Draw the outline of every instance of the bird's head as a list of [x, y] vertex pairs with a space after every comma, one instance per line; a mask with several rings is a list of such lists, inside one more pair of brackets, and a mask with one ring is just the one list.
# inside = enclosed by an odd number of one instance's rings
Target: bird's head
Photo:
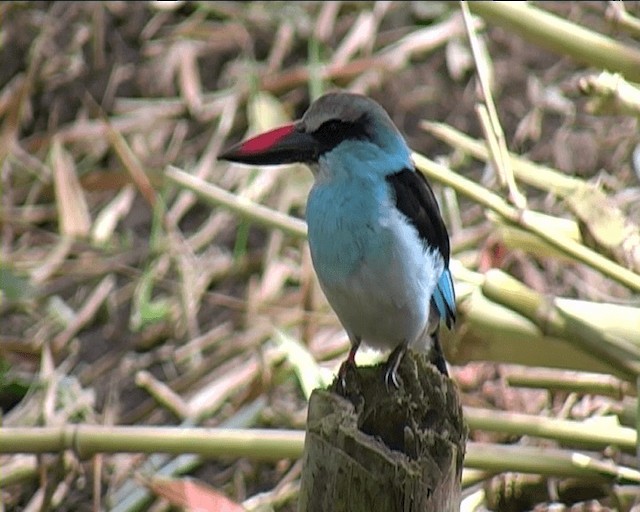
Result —
[[314, 171], [319, 168], [321, 172], [351, 174], [361, 172], [384, 174], [397, 171], [410, 164], [410, 151], [404, 139], [386, 112], [377, 102], [363, 95], [344, 92], [332, 92], [324, 95], [314, 102], [299, 121], [277, 128], [236, 144], [220, 155], [221, 159], [253, 165], [274, 165], [298, 162], [308, 164]]

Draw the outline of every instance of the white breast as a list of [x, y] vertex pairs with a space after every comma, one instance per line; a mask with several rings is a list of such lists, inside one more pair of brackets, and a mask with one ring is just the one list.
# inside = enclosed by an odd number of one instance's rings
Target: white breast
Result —
[[436, 250], [427, 251], [418, 237], [417, 231], [393, 205], [389, 204], [387, 208], [381, 209], [387, 213], [379, 217], [375, 229], [375, 241], [369, 248], [364, 241], [363, 256], [355, 270], [341, 282], [325, 281], [319, 276], [321, 285], [330, 303], [344, 326], [351, 334], [361, 338], [366, 344], [379, 349], [391, 349], [404, 342], [412, 344], [419, 340], [428, 323], [430, 299], [443, 268], [443, 262]]

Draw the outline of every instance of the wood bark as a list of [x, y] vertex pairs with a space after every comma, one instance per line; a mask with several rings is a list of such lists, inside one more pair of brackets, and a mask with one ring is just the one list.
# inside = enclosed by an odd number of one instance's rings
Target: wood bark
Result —
[[347, 373], [345, 387], [337, 381], [327, 390], [314, 390], [310, 400], [303, 463], [302, 482], [298, 510], [302, 512], [396, 512], [441, 512], [458, 511], [460, 504], [460, 483], [467, 433], [457, 390], [453, 382], [430, 364], [424, 355], [409, 351], [402, 360], [398, 373], [402, 381], [400, 387], [387, 389], [384, 377], [384, 365], [351, 369]]

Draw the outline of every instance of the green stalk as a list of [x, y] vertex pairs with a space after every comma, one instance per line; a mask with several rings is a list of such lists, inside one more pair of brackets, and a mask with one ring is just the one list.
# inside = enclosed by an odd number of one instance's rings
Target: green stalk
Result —
[[579, 316], [558, 306], [553, 299], [543, 296], [502, 271], [494, 269], [486, 273], [482, 291], [489, 299], [506, 306], [524, 316], [534, 323], [546, 334], [561, 337], [587, 352], [600, 356], [609, 363], [625, 372], [628, 380], [635, 380], [640, 373], [640, 347], [621, 337], [613, 335], [585, 321]]
[[[248, 457], [264, 460], [279, 460], [285, 458], [298, 458], [302, 455], [305, 432], [292, 430], [194, 428], [172, 427], [108, 427], [82, 424], [57, 427], [5, 428], [0, 431], [0, 453], [40, 453], [72, 450], [82, 459], [101, 453], [170, 453], [175, 454], [196, 453], [203, 457]], [[640, 472], [634, 469], [618, 466], [611, 462], [600, 460], [581, 452], [514, 445], [508, 446], [470, 442], [467, 446], [465, 467], [495, 472], [515, 471], [545, 475], [611, 481], [627, 481], [640, 483]], [[605, 434], [594, 432], [587, 435], [579, 422], [568, 422], [581, 440], [588, 444], [628, 446], [631, 438], [626, 429], [613, 429]], [[538, 421], [537, 428], [525, 427], [534, 417], [519, 414], [527, 419], [520, 421], [519, 429], [535, 430], [537, 436], [546, 430]], [[483, 420], [477, 411], [471, 410], [464, 414], [476, 424], [492, 425], [488, 419]], [[489, 411], [488, 415], [493, 416], [496, 411]], [[558, 429], [546, 429], [550, 432]], [[549, 420], [559, 422], [563, 420]]]
[[79, 424], [60, 427], [39, 427], [35, 428], [13, 427], [0, 429], [0, 453], [42, 453], [72, 450], [81, 458], [88, 458], [99, 453], [119, 453], [124, 452], [147, 453], [169, 453], [173, 454], [196, 453], [206, 457], [250, 457], [262, 460], [277, 460], [283, 458], [295, 458], [301, 456], [304, 440], [304, 432], [293, 430], [193, 428], [174, 427], [118, 426], [113, 427]]
[[310, 97], [312, 101], [316, 99], [322, 95], [324, 87], [323, 84], [321, 55], [321, 43], [313, 33], [308, 42], [308, 55], [309, 91]]
[[[536, 302], [527, 298], [528, 294], [518, 295], [519, 286], [513, 288], [509, 285], [500, 291], [495, 285], [493, 302], [483, 292], [484, 276], [462, 268], [454, 260], [452, 267], [456, 280], [456, 290], [458, 297], [458, 307], [464, 327], [453, 332], [442, 331], [444, 347], [451, 347], [447, 352], [448, 358], [454, 365], [480, 360], [611, 374], [630, 381], [634, 376], [609, 360], [567, 339], [569, 333], [556, 328], [553, 334], [545, 334], [534, 322], [519, 312], [528, 304], [535, 309]], [[640, 346], [640, 315], [634, 307], [567, 299], [556, 299], [555, 303], [565, 311], [578, 315], [594, 329], [598, 329], [619, 338], [624, 338]]]
[[307, 228], [305, 222], [283, 213], [266, 207], [245, 198], [240, 197], [220, 187], [204, 181], [177, 168], [170, 166], [165, 171], [166, 178], [173, 183], [196, 194], [200, 199], [213, 205], [221, 205], [247, 219], [267, 227], [279, 229], [297, 238], [306, 238]]
[[[579, 179], [567, 176], [551, 168], [532, 162], [509, 151], [508, 156], [515, 175], [517, 179], [533, 187], [550, 192], [560, 197], [564, 197], [573, 193], [585, 184]], [[464, 152], [479, 160], [486, 162], [490, 160], [489, 153], [485, 141], [474, 139], [450, 126], [442, 123], [423, 121], [420, 126], [431, 134], [447, 144]]]
[[635, 451], [637, 435], [635, 429], [607, 424], [606, 428], [596, 422], [591, 423], [535, 416], [527, 414], [515, 413], [469, 407], [465, 407], [464, 412], [465, 419], [470, 429], [504, 433], [519, 436], [527, 435], [548, 439], [552, 439], [560, 443], [583, 446], [595, 449], [603, 449], [611, 445], [627, 451]]
[[510, 370], [505, 378], [508, 384], [515, 387], [540, 388], [549, 390], [573, 392], [581, 394], [588, 394], [608, 396], [620, 401], [624, 396], [636, 394], [635, 387], [629, 383], [608, 375], [594, 373], [559, 370], [554, 370], [543, 368], [524, 368], [517, 370]]
[[607, 8], [605, 15], [606, 19], [610, 21], [616, 28], [619, 27], [627, 32], [636, 38], [640, 38], [640, 20], [637, 18], [629, 14], [626, 10], [623, 2], [611, 2]]
[[526, 208], [526, 198], [518, 189], [513, 174], [513, 170], [508, 161], [508, 153], [505, 135], [500, 123], [496, 107], [491, 92], [489, 72], [490, 58], [482, 52], [471, 18], [467, 2], [461, 2], [461, 9], [471, 49], [476, 67], [478, 80], [481, 92], [482, 103], [476, 105], [476, 109], [489, 151], [493, 165], [500, 179], [502, 187], [508, 190], [510, 202], [519, 208]]
[[549, 231], [548, 226], [540, 224], [537, 220], [536, 213], [526, 210], [522, 211], [513, 207], [500, 197], [478, 184], [455, 173], [449, 169], [415, 152], [413, 158], [417, 168], [429, 177], [455, 189], [480, 204], [496, 212], [506, 220], [522, 227], [544, 240], [557, 249], [576, 260], [586, 264], [635, 291], [640, 291], [640, 276], [577, 242], [569, 238], [560, 236], [556, 233]]
[[549, 476], [564, 477], [574, 477], [582, 479], [590, 479], [598, 481], [625, 480], [631, 482], [640, 482], [640, 472], [634, 469], [618, 466], [612, 462], [604, 461], [579, 452], [544, 448], [469, 442], [465, 459], [465, 467], [485, 470], [498, 473], [506, 471], [513, 472], [532, 473]]
[[623, 79], [620, 75], [607, 72], [603, 72], [596, 76], [588, 76], [581, 79], [579, 85], [581, 92], [591, 98], [586, 106], [586, 110], [591, 114], [610, 115], [627, 115], [640, 116], [640, 89]]
[[479, 484], [493, 477], [496, 472], [487, 472], [487, 471], [470, 468], [463, 468], [462, 476], [461, 480], [463, 488], [467, 488], [473, 485]]
[[[495, 231], [494, 231], [506, 248], [523, 251], [536, 257], [541, 258], [552, 258], [566, 262], [574, 262], [567, 255], [535, 235], [523, 229], [513, 225], [505, 223], [497, 216], [487, 215], [495, 224]], [[571, 236], [568, 232], [564, 231], [562, 236]], [[563, 226], [557, 226], [560, 230]]]
[[542, 47], [560, 54], [570, 56], [576, 60], [598, 68], [621, 73], [633, 81], [640, 81], [640, 51], [609, 38], [524, 2], [490, 1], [475, 1], [468, 3], [470, 10], [488, 21], [499, 25]]
[[24, 461], [21, 463], [5, 463], [5, 465], [0, 473], [0, 489], [4, 489], [9, 486], [21, 483], [30, 480], [35, 480], [39, 474], [36, 458], [30, 458], [29, 461]]
[[[0, 453], [42, 453], [72, 450], [82, 458], [87, 458], [99, 453], [133, 452], [140, 453], [169, 453], [174, 454], [195, 453], [208, 457], [248, 457], [264, 460], [277, 460], [281, 458], [297, 458], [303, 451], [304, 431], [291, 430], [174, 427], [118, 426], [109, 427], [83, 424], [58, 427], [9, 427], [1, 429], [0, 444]], [[627, 450], [635, 448], [636, 430], [625, 427], [609, 427], [605, 430], [594, 424], [469, 407], [465, 407], [464, 416], [470, 428], [519, 435], [529, 435], [578, 444], [600, 449], [611, 445]]]

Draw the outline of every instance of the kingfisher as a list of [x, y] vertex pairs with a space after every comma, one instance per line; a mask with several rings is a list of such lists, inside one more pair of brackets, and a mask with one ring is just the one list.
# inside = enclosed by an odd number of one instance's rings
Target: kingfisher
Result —
[[312, 103], [300, 120], [261, 134], [236, 144], [220, 155], [221, 159], [251, 165], [266, 166], [295, 163], [307, 164], [315, 177], [307, 200], [306, 217], [312, 263], [322, 290], [349, 337], [351, 349], [339, 372], [343, 380], [349, 366], [355, 367], [355, 355], [361, 343], [381, 351], [391, 351], [385, 367], [385, 384], [399, 387], [397, 369], [408, 348], [430, 353], [430, 359], [443, 375], [449, 375], [438, 337], [440, 323], [452, 328], [456, 313], [454, 286], [449, 268], [450, 254], [449, 236], [432, 189], [425, 177], [415, 168], [407, 142], [382, 106], [367, 96], [341, 91], [324, 94]]

